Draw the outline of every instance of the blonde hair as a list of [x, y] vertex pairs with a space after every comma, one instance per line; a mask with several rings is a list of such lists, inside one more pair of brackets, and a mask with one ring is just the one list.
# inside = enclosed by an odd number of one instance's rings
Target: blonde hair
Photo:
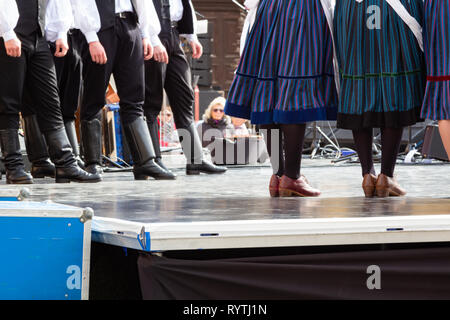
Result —
[[[226, 101], [227, 100], [223, 97], [219, 96], [211, 101], [209, 105], [205, 111], [203, 115], [203, 120], [206, 121], [211, 118], [211, 112], [214, 106], [219, 105], [225, 107]], [[231, 123], [231, 118], [228, 116], [224, 114], [224, 118], [226, 119], [227, 123]]]

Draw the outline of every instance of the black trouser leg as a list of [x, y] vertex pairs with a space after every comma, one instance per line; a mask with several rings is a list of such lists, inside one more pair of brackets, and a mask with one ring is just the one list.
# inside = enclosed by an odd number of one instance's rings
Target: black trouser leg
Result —
[[175, 124], [177, 129], [184, 128], [188, 128], [194, 121], [193, 113], [194, 97], [191, 81], [191, 72], [190, 67], [184, 52], [181, 47], [178, 32], [174, 31], [173, 34], [173, 42], [171, 46], [169, 61], [166, 72], [165, 79], [164, 88], [168, 96], [174, 117]]
[[272, 165], [273, 173], [280, 177], [284, 175], [285, 168], [284, 167], [284, 161], [283, 140], [283, 136], [280, 125], [273, 124], [271, 125], [261, 125], [261, 131], [264, 137], [267, 151], [269, 155], [271, 164]]
[[285, 162], [285, 175], [292, 179], [298, 179], [300, 176], [300, 171], [303, 148], [306, 125], [304, 124], [282, 124], [281, 129], [283, 133], [284, 144]]
[[403, 132], [403, 128], [382, 128], [381, 131], [382, 156], [381, 165], [381, 173], [382, 173], [389, 177], [393, 177], [396, 161], [398, 154], [401, 142]]
[[[60, 94], [61, 106], [64, 122], [66, 123], [75, 119], [75, 114], [78, 108], [82, 81], [82, 69], [81, 48], [83, 45], [82, 41], [86, 41], [79, 35], [79, 31], [73, 31], [68, 36], [69, 50], [64, 58], [54, 57], [56, 71], [58, 82], [58, 86]], [[54, 42], [49, 45], [53, 54], [55, 50]]]
[[83, 65], [83, 92], [82, 101], [80, 109], [81, 127], [81, 136], [83, 155], [87, 172], [102, 174], [102, 135], [101, 110], [106, 103], [105, 98], [105, 94], [111, 75], [116, 53], [116, 41], [114, 29], [109, 29], [99, 32], [99, 38], [107, 54], [108, 61], [105, 65], [96, 64], [92, 59], [88, 50], [82, 51]]
[[23, 42], [22, 47], [22, 54], [19, 58], [14, 58], [7, 55], [6, 52], [3, 39], [1, 39], [0, 42], [0, 130], [13, 129], [19, 129], [20, 125], [20, 119], [19, 114], [22, 109], [22, 101], [27, 69], [27, 64], [32, 46], [26, 41]]
[[153, 145], [155, 149], [156, 161], [162, 166], [160, 146], [158, 131], [158, 123], [157, 118], [163, 106], [163, 100], [165, 77], [167, 68], [166, 64], [157, 62], [152, 59], [145, 62], [145, 93], [144, 112], [150, 133]]
[[373, 160], [373, 128], [364, 128], [366, 129], [353, 130], [353, 135], [356, 148], [360, 162], [363, 176], [367, 174], [371, 174], [375, 175], [375, 170]]

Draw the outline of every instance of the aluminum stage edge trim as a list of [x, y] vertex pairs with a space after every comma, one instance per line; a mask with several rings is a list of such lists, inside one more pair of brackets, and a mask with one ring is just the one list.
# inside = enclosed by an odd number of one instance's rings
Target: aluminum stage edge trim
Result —
[[142, 223], [110, 218], [94, 217], [92, 224], [92, 240], [97, 242], [150, 252], [177, 250], [248, 248], [305, 246], [374, 244], [385, 243], [444, 242], [450, 241], [450, 215], [422, 216], [410, 216], [349, 218], [291, 219], [265, 220], [245, 220], [161, 223]]

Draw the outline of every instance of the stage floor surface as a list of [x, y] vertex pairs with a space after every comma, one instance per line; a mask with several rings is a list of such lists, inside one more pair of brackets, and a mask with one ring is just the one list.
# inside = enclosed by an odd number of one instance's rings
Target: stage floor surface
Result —
[[[396, 174], [398, 181], [409, 192], [405, 198], [364, 198], [361, 186], [361, 173], [359, 165], [346, 163], [332, 164], [330, 160], [319, 160], [303, 159], [302, 173], [306, 175], [311, 184], [322, 191], [320, 198], [269, 198], [268, 184], [272, 171], [268, 164], [253, 166], [230, 166], [228, 171], [221, 175], [210, 175], [186, 176], [183, 165], [178, 164], [171, 167], [177, 175], [176, 181], [135, 181], [131, 172], [108, 172], [103, 175], [104, 181], [94, 184], [55, 184], [53, 178], [35, 180], [35, 184], [26, 186], [31, 190], [30, 201], [50, 201], [80, 207], [91, 207], [94, 211], [93, 240], [140, 249], [147, 251], [254, 246], [288, 246], [301, 240], [305, 245], [342, 244], [359, 242], [374, 243], [394, 241], [450, 241], [450, 164], [411, 165], [397, 164]], [[389, 237], [381, 239], [380, 235], [390, 231]]]

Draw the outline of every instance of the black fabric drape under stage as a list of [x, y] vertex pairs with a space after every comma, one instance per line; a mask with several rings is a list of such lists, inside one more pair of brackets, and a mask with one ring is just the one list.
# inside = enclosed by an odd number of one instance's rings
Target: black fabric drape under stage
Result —
[[189, 260], [165, 258], [143, 253], [139, 254], [137, 261], [142, 297], [146, 299], [171, 299], [194, 300], [200, 299], [221, 300], [246, 300], [333, 299], [450, 299], [450, 248], [427, 248], [417, 249], [324, 253], [208, 260]]

